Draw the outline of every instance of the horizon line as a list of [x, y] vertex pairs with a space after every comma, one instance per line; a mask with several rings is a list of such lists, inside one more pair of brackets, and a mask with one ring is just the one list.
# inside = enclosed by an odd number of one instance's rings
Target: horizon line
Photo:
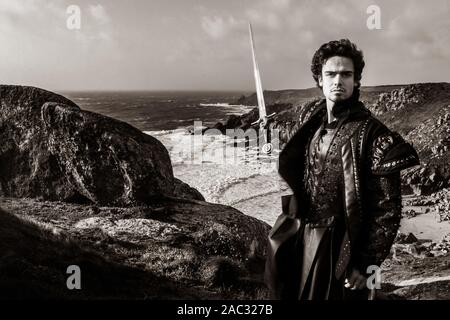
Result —
[[[49, 91], [65, 93], [90, 92], [153, 92], [166, 93], [164, 92], [197, 93], [201, 92], [204, 93], [234, 93], [251, 94], [256, 92], [255, 89], [186, 89], [47, 89], [47, 88], [34, 85], [8, 84], [0, 84], [1, 85], [12, 85], [32, 87], [43, 89]], [[405, 86], [417, 84], [450, 84], [450, 82], [440, 81], [433, 82], [418, 82], [395, 84], [394, 83], [390, 84], [362, 85], [361, 88], [385, 87], [388, 86]], [[316, 86], [310, 86], [312, 87], [294, 88], [285, 88], [265, 89], [262, 91], [287, 91], [306, 90], [321, 89]]]
[[[221, 93], [219, 92], [230, 93], [254, 93], [256, 90], [234, 89], [65, 89], [59, 90], [59, 89], [54, 91], [70, 93], [71, 92], [184, 92], [189, 93], [202, 92]], [[423, 82], [401, 83], [384, 84], [370, 85], [362, 85], [361, 88], [385, 87], [388, 86], [405, 86], [417, 84], [450, 84], [450, 82], [440, 81], [433, 82]], [[262, 90], [264, 91], [289, 91], [304, 90], [321, 89], [316, 86], [311, 87], [297, 88], [287, 88], [267, 89]]]

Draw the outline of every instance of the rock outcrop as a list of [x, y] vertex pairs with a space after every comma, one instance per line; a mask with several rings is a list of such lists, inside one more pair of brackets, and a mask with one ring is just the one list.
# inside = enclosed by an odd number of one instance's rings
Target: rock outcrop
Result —
[[428, 198], [434, 202], [436, 210], [439, 215], [439, 218], [440, 222], [445, 221], [449, 221], [450, 223], [450, 190], [446, 188], [443, 189], [433, 194]]
[[[249, 112], [241, 116], [234, 115], [230, 115], [224, 123], [220, 122], [216, 123], [213, 127], [203, 129], [202, 133], [209, 129], [215, 129], [219, 130], [222, 134], [226, 134], [226, 129], [241, 129], [245, 131], [250, 128], [252, 123], [258, 120], [259, 116], [258, 108], [254, 108]], [[279, 103], [267, 106], [267, 114], [275, 113], [279, 114], [291, 109], [293, 104], [286, 103], [278, 104]], [[258, 125], [253, 128], [258, 129]]]
[[0, 196], [27, 197], [104, 205], [127, 206], [151, 202], [154, 197], [175, 196], [204, 200], [198, 192], [173, 177], [172, 165], [166, 148], [156, 139], [123, 122], [98, 114], [82, 110], [72, 102], [61, 96], [38, 88], [1, 85], [0, 90], [1, 99], [0, 116], [0, 164]]
[[446, 300], [450, 299], [450, 269], [449, 258], [450, 246], [449, 235], [444, 236], [440, 241], [434, 242], [427, 240], [419, 240], [412, 234], [403, 234], [399, 233], [391, 250], [391, 254], [382, 264], [381, 278], [382, 282], [381, 287], [382, 294], [385, 299], [432, 300]]
[[[267, 106], [275, 104], [300, 104], [306, 102], [312, 98], [321, 96], [321, 90], [318, 88], [308, 88], [310, 89], [294, 90], [277, 90], [279, 91], [264, 90], [264, 99]], [[235, 102], [232, 104], [237, 104], [251, 106], [258, 106], [256, 93], [247, 96], [242, 96]]]
[[406, 106], [423, 103], [425, 96], [420, 87], [422, 85], [412, 85], [393, 90], [389, 92], [383, 93], [380, 94], [377, 101], [373, 104], [368, 106], [371, 111], [377, 116], [389, 111], [395, 111], [400, 110], [406, 107]]
[[[2, 205], [10, 214], [0, 212], [0, 250], [9, 254], [0, 258], [0, 287], [4, 293], [5, 282], [9, 281], [11, 287], [18, 283], [23, 284], [28, 296], [38, 297], [45, 285], [51, 298], [62, 291], [62, 298], [80, 297], [85, 298], [150, 298], [250, 299], [265, 298], [267, 294], [263, 281], [264, 261], [266, 250], [266, 242], [269, 226], [230, 207], [193, 200], [175, 198], [144, 206], [123, 208], [117, 207], [102, 207], [27, 199], [5, 198]], [[70, 265], [79, 265], [83, 275], [82, 281], [83, 289], [78, 294], [68, 291], [66, 285], [66, 268]]]
[[406, 193], [413, 193], [417, 195], [429, 195], [447, 186], [450, 180], [450, 176], [445, 164], [440, 164], [424, 160], [426, 162], [415, 168], [408, 169], [401, 173], [402, 179], [405, 183], [403, 188]]
[[[450, 156], [450, 83], [420, 83], [420, 84], [368, 87], [361, 87], [361, 99], [372, 113], [384, 123], [390, 129], [398, 132], [415, 147], [420, 157], [421, 165], [402, 172], [402, 184], [403, 192], [428, 195], [441, 189], [450, 186], [450, 169], [447, 164]], [[269, 125], [269, 129], [278, 129], [280, 140], [281, 149], [298, 129], [298, 121], [299, 115], [306, 103], [317, 99], [321, 92], [314, 89], [298, 90], [267, 91], [268, 98], [267, 103], [268, 113], [273, 112], [273, 103], [280, 107], [276, 109], [277, 114]], [[216, 125], [217, 128], [231, 128], [234, 124], [237, 128], [250, 120], [254, 121], [257, 117], [257, 108], [248, 113], [232, 119], [224, 124]], [[239, 99], [238, 103], [249, 104], [256, 104], [256, 94]]]
[[[118, 263], [117, 255], [114, 259], [103, 251], [101, 255], [91, 250], [86, 244], [82, 244], [64, 234], [58, 233], [56, 229], [39, 225], [4, 211], [0, 208], [0, 250], [2, 254], [0, 258], [0, 299], [97, 299], [148, 299], [165, 298], [196, 297], [195, 292], [191, 290], [181, 291], [172, 280], [129, 266]], [[69, 266], [78, 266], [81, 272], [80, 282], [81, 290], [69, 290], [67, 286], [67, 280], [71, 273], [67, 273]]]
[[414, 145], [420, 156], [423, 160], [421, 166], [407, 172], [407, 179], [416, 194], [430, 194], [450, 185], [450, 169], [448, 165], [448, 160], [450, 156], [450, 105], [447, 101], [436, 113], [431, 115], [425, 119], [406, 135], [406, 139], [413, 141]]

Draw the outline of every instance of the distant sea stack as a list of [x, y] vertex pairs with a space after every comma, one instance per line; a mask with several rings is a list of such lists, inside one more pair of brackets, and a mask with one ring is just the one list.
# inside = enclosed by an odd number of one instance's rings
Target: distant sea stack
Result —
[[168, 196], [177, 196], [194, 199], [205, 200], [199, 192], [173, 177], [172, 167], [168, 151], [158, 140], [121, 121], [95, 113], [82, 110], [70, 100], [51, 92], [32, 87], [1, 85], [0, 128], [0, 138], [2, 142], [0, 146], [0, 196], [21, 197], [34, 197], [44, 199], [103, 205], [126, 206], [149, 202], [153, 197]]

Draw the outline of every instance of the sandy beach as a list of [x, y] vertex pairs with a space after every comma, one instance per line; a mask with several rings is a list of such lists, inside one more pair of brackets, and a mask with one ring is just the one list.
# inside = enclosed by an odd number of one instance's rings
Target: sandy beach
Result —
[[403, 218], [401, 223], [400, 230], [401, 233], [413, 233], [418, 239], [423, 240], [431, 240], [436, 242], [442, 239], [445, 235], [450, 233], [450, 223], [447, 221], [439, 222], [439, 216], [434, 210], [427, 213], [423, 213], [411, 218]]

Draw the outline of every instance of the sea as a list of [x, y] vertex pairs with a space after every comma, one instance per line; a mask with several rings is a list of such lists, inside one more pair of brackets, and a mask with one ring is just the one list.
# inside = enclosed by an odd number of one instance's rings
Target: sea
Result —
[[287, 185], [282, 181], [277, 172], [279, 148], [275, 143], [270, 152], [264, 151], [263, 146], [267, 141], [255, 130], [256, 139], [247, 138], [240, 132], [235, 132], [231, 135], [223, 135], [214, 130], [210, 130], [203, 134], [199, 128], [211, 127], [218, 122], [225, 122], [230, 115], [242, 115], [252, 110], [255, 106], [240, 105], [235, 102], [243, 95], [248, 95], [248, 92], [180, 92], [166, 91], [156, 92], [152, 91], [132, 92], [72, 92], [59, 92], [74, 102], [82, 109], [99, 113], [126, 122], [161, 141], [167, 149], [171, 158], [174, 176], [200, 191], [208, 202], [231, 206], [245, 214], [256, 218], [272, 225], [281, 211], [281, 196], [289, 193]]

